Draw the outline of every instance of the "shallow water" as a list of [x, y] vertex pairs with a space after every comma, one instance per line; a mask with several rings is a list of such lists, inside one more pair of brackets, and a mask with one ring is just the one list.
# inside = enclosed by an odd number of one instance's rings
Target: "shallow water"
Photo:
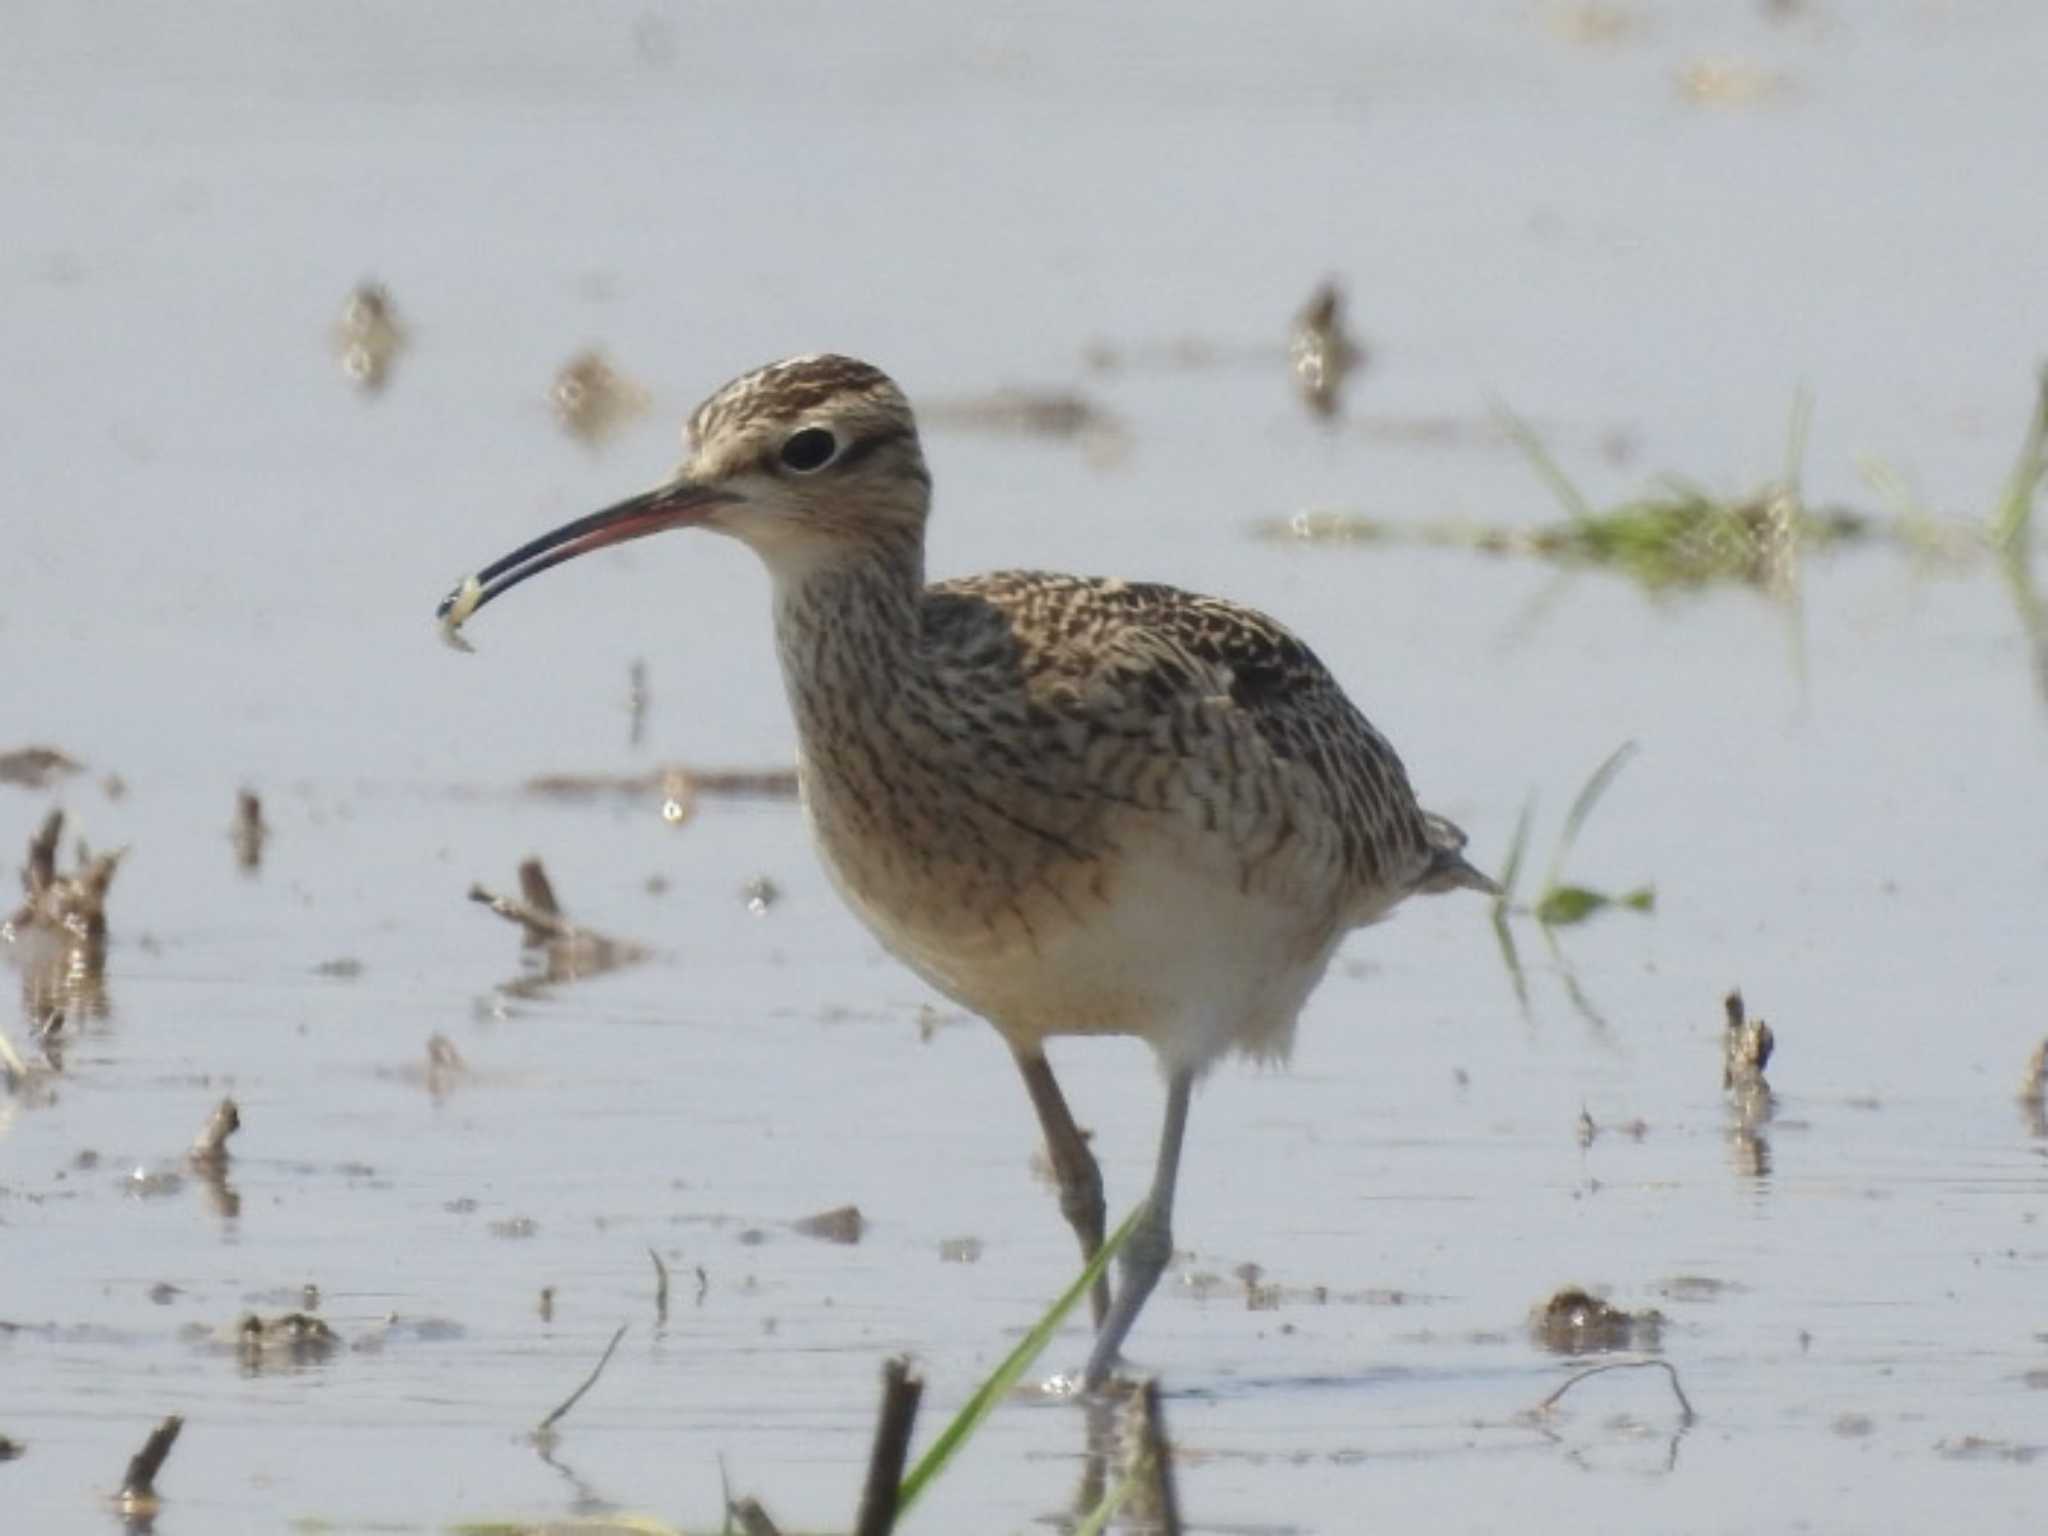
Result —
[[[1558, 515], [1536, 475], [1488, 427], [1489, 396], [1525, 413], [1596, 501], [1672, 469], [1733, 493], [1777, 473], [1797, 387], [1816, 397], [1808, 496], [1878, 507], [1858, 460], [1895, 464], [1940, 513], [1980, 515], [2011, 466], [2048, 317], [2038, 245], [2048, 174], [2012, 153], [2038, 136], [2045, 21], [2029, 6], [1904, 4], [1715, 14], [1646, 5], [1613, 43], [1581, 41], [1541, 6], [1336, 8], [1280, 28], [1226, 7], [973, 21], [950, 10], [597, 7], [523, 17], [457, 5], [258, 15], [236, 7], [22, 6], [0, 72], [5, 499], [0, 505], [0, 750], [47, 741], [88, 765], [53, 791], [0, 786], [0, 847], [22, 845], [53, 802], [95, 847], [130, 846], [109, 905], [108, 1003], [37, 1092], [0, 1097], [0, 1431], [28, 1448], [0, 1471], [10, 1530], [92, 1530], [149, 1423], [184, 1413], [158, 1530], [411, 1529], [620, 1506], [714, 1527], [722, 1472], [799, 1530], [849, 1518], [886, 1355], [918, 1356], [933, 1431], [1073, 1271], [1071, 1240], [1029, 1166], [1034, 1124], [994, 1036], [936, 1003], [835, 905], [788, 803], [711, 799], [670, 827], [655, 796], [564, 803], [519, 792], [532, 773], [782, 763], [790, 746], [758, 574], [736, 547], [667, 539], [578, 564], [479, 619], [474, 658], [436, 645], [429, 610], [459, 572], [667, 470], [680, 414], [718, 380], [775, 354], [829, 346], [874, 357], [934, 407], [1013, 385], [1082, 392], [1120, 423], [1124, 452], [935, 424], [934, 574], [1027, 563], [1165, 578], [1269, 607], [1311, 639], [1494, 868], [1532, 791], [1538, 873], [1583, 776], [1624, 739], [1642, 748], [1588, 822], [1568, 873], [1609, 890], [1654, 881], [1658, 906], [1543, 937], [1518, 918], [1524, 1006], [1477, 898], [1422, 903], [1346, 946], [1284, 1072], [1223, 1067], [1197, 1098], [1176, 1230], [1186, 1254], [1132, 1343], [1162, 1380], [1192, 1529], [1300, 1533], [1426, 1523], [1437, 1529], [2021, 1529], [2041, 1502], [2048, 1137], [2014, 1099], [2043, 1018], [2048, 717], [2013, 603], [1987, 562], [1918, 562], [1882, 545], [1808, 560], [1797, 615], [1746, 588], [1651, 599], [1619, 578], [1459, 550], [1273, 544], [1250, 527], [1309, 508], [1528, 528]], [[1028, 1531], [1065, 1511], [1083, 1472], [1083, 1416], [1062, 1402], [1000, 1410], [911, 1528]], [[1658, 1310], [1695, 1422], [1653, 1371], [1589, 1379], [1540, 1424], [1523, 1416], [1579, 1367], [1531, 1340], [1529, 1310], [1567, 1282]], [[462, 898], [534, 852], [577, 919], [652, 949], [641, 965], [528, 995], [517, 934]], [[1159, 1090], [1140, 1047], [1097, 1042], [1054, 1054], [1121, 1207], [1148, 1169]], [[1286, 319], [1324, 272], [1340, 275], [1372, 357], [1335, 428], [1312, 421], [1286, 387]], [[649, 411], [594, 450], [561, 434], [544, 403], [552, 371], [593, 341], [652, 396]], [[1719, 1092], [1720, 995], [1735, 984], [1778, 1031], [1776, 1116], [1745, 1142]], [[364, 276], [388, 283], [409, 340], [380, 396], [351, 391], [325, 333]], [[343, 1351], [251, 1371], [200, 1333], [293, 1308], [310, 1282]], [[201, 1182], [142, 1198], [225, 1093], [239, 1101], [230, 1218]], [[524, 1440], [625, 1321], [632, 1331], [546, 1462]], [[236, 869], [227, 827], [240, 786], [260, 789], [272, 832], [257, 875]], [[1675, 81], [1708, 58], [1755, 70], [1763, 99], [1699, 105]], [[798, 1236], [788, 1222], [848, 1202], [868, 1219], [854, 1247]], [[642, 746], [629, 746], [628, 666], [644, 657], [651, 699]], [[437, 1096], [422, 1071], [437, 1032], [468, 1064]], [[669, 1319], [656, 1325], [650, 1246], [673, 1271]], [[1250, 1262], [1281, 1304], [1252, 1310], [1233, 1271]], [[1189, 337], [1221, 359], [1197, 369], [1157, 361]]]

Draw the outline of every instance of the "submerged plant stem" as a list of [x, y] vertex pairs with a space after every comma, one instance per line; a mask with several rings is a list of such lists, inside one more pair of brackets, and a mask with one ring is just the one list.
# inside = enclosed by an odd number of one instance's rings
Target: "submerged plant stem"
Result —
[[558, 1406], [542, 1420], [536, 1431], [537, 1435], [547, 1435], [556, 1423], [564, 1417], [596, 1383], [628, 1329], [628, 1325], [620, 1324], [598, 1361], [584, 1381]]

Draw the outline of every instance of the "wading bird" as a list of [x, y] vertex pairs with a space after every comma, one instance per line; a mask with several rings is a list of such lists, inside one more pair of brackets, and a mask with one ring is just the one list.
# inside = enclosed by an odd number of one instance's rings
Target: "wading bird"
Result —
[[1063, 1212], [1090, 1258], [1105, 1240], [1101, 1174], [1044, 1056], [1050, 1036], [1127, 1034], [1149, 1041], [1165, 1072], [1166, 1102], [1153, 1185], [1123, 1252], [1116, 1294], [1098, 1286], [1086, 1386], [1101, 1387], [1172, 1253], [1171, 1212], [1192, 1086], [1223, 1053], [1284, 1056], [1300, 1010], [1342, 937], [1414, 894], [1495, 887], [1462, 856], [1463, 833], [1418, 805], [1399, 758], [1307, 647], [1278, 623], [1243, 606], [1158, 585], [1017, 570], [926, 584], [923, 553], [932, 486], [906, 397], [876, 368], [844, 356], [809, 355], [763, 367], [720, 388], [689, 418], [687, 462], [668, 483], [542, 536], [466, 579], [439, 608], [449, 638], [478, 607], [577, 554], [668, 529], [701, 527], [745, 542], [769, 569], [779, 664], [797, 728], [803, 806], [820, 855], [840, 894], [883, 945], [942, 993], [991, 1022], [1011, 1049], [1043, 1129]]

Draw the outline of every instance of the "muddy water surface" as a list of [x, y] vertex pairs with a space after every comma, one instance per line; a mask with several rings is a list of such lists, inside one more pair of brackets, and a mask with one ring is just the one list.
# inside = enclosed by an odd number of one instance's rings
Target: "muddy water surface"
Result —
[[[48, 743], [85, 765], [47, 788], [0, 785], [0, 847], [21, 848], [53, 804], [94, 847], [129, 847], [111, 895], [103, 1010], [73, 1005], [63, 1066], [0, 1097], [0, 1425], [26, 1452], [0, 1468], [9, 1531], [105, 1530], [125, 1459], [161, 1415], [185, 1416], [158, 1530], [393, 1529], [631, 1509], [715, 1529], [723, 1473], [796, 1529], [845, 1524], [864, 1468], [880, 1361], [909, 1350], [928, 1375], [928, 1435], [1073, 1273], [1072, 1242], [1031, 1166], [1033, 1120], [994, 1036], [927, 995], [836, 906], [787, 801], [707, 797], [670, 825], [658, 791], [568, 802], [521, 791], [530, 775], [787, 762], [762, 578], [738, 548], [675, 538], [580, 563], [488, 611], [465, 658], [435, 644], [430, 608], [460, 571], [666, 472], [680, 414], [720, 379], [776, 354], [828, 346], [876, 358], [933, 408], [934, 574], [1026, 563], [1165, 578], [1269, 607], [1310, 638], [1496, 869], [1533, 793], [1532, 884], [1584, 775], [1625, 739], [1641, 747], [1587, 823], [1567, 873], [1607, 891], [1654, 883], [1657, 905], [1555, 933], [1514, 917], [1521, 996], [1477, 898], [1422, 903], [1345, 948], [1284, 1072], [1223, 1067], [1197, 1098], [1176, 1229], [1185, 1252], [1132, 1344], [1162, 1380], [1192, 1529], [2031, 1529], [2048, 1457], [2048, 1129], [2015, 1098], [2043, 1013], [2048, 714], [2011, 593], [1968, 534], [1939, 556], [1880, 542], [1802, 561], [1793, 605], [1740, 585], [1652, 598], [1622, 577], [1464, 549], [1261, 541], [1255, 522], [1325, 508], [1421, 527], [1537, 527], [1559, 510], [1487, 414], [1490, 395], [1522, 412], [1599, 503], [1672, 470], [1735, 494], [1778, 474], [1796, 390], [1814, 394], [1806, 495], [1887, 513], [1867, 467], [1887, 463], [1933, 516], [1981, 518], [2013, 461], [2048, 320], [2038, 241], [2047, 183], [2011, 149], [2038, 136], [2045, 25], [2029, 6], [1743, 7], [1703, 23], [1681, 7], [1334, 7], [1281, 26], [1225, 9], [1101, 18], [1085, 6], [987, 30], [945, 8], [788, 13], [611, 5], [518, 20], [465, 5], [254, 17], [240, 7], [26, 7], [0, 71], [7, 490], [0, 512], [0, 750]], [[1059, 1402], [1005, 1406], [912, 1528], [1020, 1532], [1058, 1523], [1084, 1476], [1084, 1416]], [[1055, 1054], [1121, 1208], [1149, 1168], [1159, 1088], [1141, 1048], [1108, 1042]], [[649, 950], [642, 964], [536, 987], [516, 932], [463, 898], [473, 881], [505, 891], [538, 853], [574, 918]], [[1371, 359], [1328, 424], [1289, 391], [1286, 319], [1333, 272]], [[1530, 1332], [1530, 1312], [1568, 1283], [1662, 1319], [1619, 1354], [1564, 1358]], [[1741, 1122], [1720, 1091], [1721, 995], [1737, 984], [1778, 1034], [1770, 1117]], [[596, 440], [564, 433], [547, 400], [557, 370], [593, 344], [648, 400]], [[404, 339], [374, 394], [343, 375], [330, 329], [365, 277], [385, 283]], [[1084, 397], [1115, 431], [1050, 437], [962, 407], [1010, 386]], [[334, 1350], [240, 1349], [235, 1324], [305, 1308], [335, 1331]], [[624, 1324], [627, 1338], [546, 1459], [525, 1438]], [[184, 1150], [224, 1094], [243, 1118], [221, 1180], [197, 1178]], [[271, 836], [246, 872], [228, 834], [238, 788], [259, 790]], [[1652, 1357], [1676, 1367], [1693, 1420], [1658, 1371], [1603, 1374], [1527, 1415], [1585, 1363]], [[793, 1220], [850, 1203], [866, 1218], [857, 1245], [800, 1235]], [[649, 709], [633, 746], [628, 669], [640, 659]]]

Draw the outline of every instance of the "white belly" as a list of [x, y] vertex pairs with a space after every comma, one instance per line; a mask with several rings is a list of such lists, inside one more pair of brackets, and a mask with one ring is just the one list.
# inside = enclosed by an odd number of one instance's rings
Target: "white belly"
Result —
[[1059, 879], [1030, 882], [993, 906], [877, 879], [820, 837], [817, 845], [840, 895], [889, 950], [940, 991], [993, 1023], [1017, 1048], [1032, 1048], [1051, 1035], [1130, 1034], [1148, 1040], [1169, 1068], [1203, 1068], [1231, 1049], [1273, 1059], [1287, 1054], [1300, 1008], [1323, 974], [1343, 927], [1326, 914], [1277, 900], [1271, 888], [1247, 888], [1237, 863], [1221, 848], [1153, 841]]

